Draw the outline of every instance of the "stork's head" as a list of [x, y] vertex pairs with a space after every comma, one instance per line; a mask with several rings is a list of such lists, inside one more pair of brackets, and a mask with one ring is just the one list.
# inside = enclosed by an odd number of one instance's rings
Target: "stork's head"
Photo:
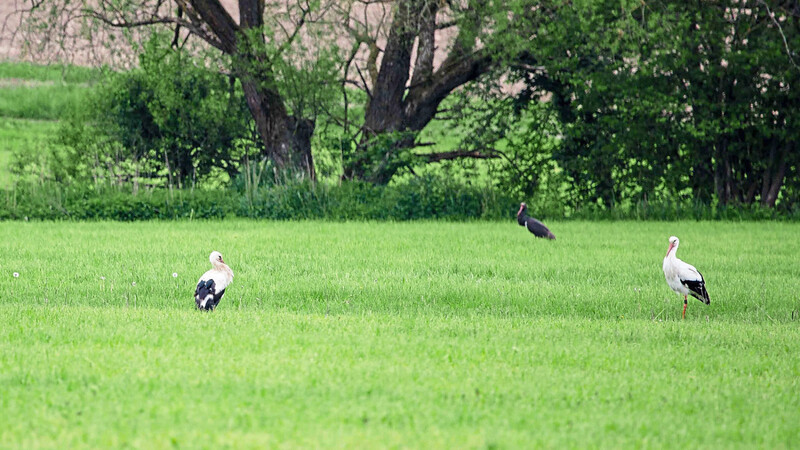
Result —
[[220, 252], [216, 251], [214, 251], [210, 254], [209, 259], [210, 261], [213, 266], [216, 266], [222, 263], [224, 263], [223, 258]]
[[679, 239], [675, 236], [671, 236], [669, 239], [669, 245], [667, 253], [667, 257], [673, 249], [677, 249], [679, 245]]
[[520, 217], [520, 215], [527, 212], [527, 207], [526, 203], [522, 202], [521, 204], [520, 202], [520, 207], [517, 214], [517, 217]]

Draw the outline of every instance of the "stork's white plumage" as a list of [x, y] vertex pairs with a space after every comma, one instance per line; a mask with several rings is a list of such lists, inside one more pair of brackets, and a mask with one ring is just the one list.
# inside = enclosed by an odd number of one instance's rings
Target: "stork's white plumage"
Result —
[[662, 266], [666, 280], [671, 289], [678, 294], [684, 296], [684, 306], [682, 316], [684, 319], [688, 300], [688, 295], [691, 295], [707, 305], [711, 303], [702, 274], [693, 266], [677, 258], [676, 254], [679, 244], [679, 239], [673, 235], [669, 239], [669, 247]]
[[233, 271], [224, 263], [221, 253], [214, 251], [209, 255], [209, 260], [212, 264], [212, 268], [203, 274], [200, 278], [197, 285], [195, 293], [195, 300], [198, 309], [205, 310], [212, 310], [216, 308], [223, 296], [227, 287], [229, 286], [233, 279]]

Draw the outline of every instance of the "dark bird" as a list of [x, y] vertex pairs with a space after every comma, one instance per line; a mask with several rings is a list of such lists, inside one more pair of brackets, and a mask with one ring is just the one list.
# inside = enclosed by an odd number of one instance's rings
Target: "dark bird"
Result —
[[195, 293], [195, 299], [198, 310], [214, 310], [222, 298], [226, 289], [232, 281], [234, 275], [231, 269], [224, 263], [222, 255], [218, 251], [213, 251], [209, 257], [212, 267], [199, 278]]
[[524, 226], [533, 234], [537, 237], [555, 240], [556, 238], [552, 232], [540, 221], [527, 215], [527, 206], [524, 202], [520, 204], [520, 208], [517, 214], [517, 218], [519, 226]]
[[676, 252], [679, 245], [679, 239], [672, 235], [669, 239], [669, 247], [662, 266], [666, 280], [671, 289], [678, 294], [684, 296], [684, 304], [682, 316], [684, 319], [688, 301], [688, 295], [691, 295], [707, 305], [711, 303], [702, 274], [693, 266], [681, 260], [676, 257]]

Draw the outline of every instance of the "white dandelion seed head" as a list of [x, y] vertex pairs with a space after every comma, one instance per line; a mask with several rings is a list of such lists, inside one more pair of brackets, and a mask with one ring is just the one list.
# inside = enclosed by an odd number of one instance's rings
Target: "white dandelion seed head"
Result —
[[102, 276], [100, 276], [100, 279], [104, 281], [105, 281], [106, 277]]
[[13, 272], [13, 276], [14, 278], [18, 278], [19, 277], [19, 273], [17, 272]]
[[136, 281], [132, 282], [132, 286], [136, 287], [134, 286], [136, 286], [136, 282], [134, 282]]
[[173, 278], [177, 278], [178, 276], [178, 274], [174, 272], [172, 275]]

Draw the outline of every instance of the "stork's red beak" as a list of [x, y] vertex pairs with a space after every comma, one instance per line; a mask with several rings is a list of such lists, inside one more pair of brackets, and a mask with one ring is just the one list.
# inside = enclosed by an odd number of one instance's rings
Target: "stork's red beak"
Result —
[[520, 207], [518, 211], [517, 216], [519, 216], [522, 212], [525, 206], [526, 206], [525, 203], [521, 203]]
[[665, 257], [668, 256], [673, 247], [673, 243], [669, 242], [671, 243], [669, 244], [667, 254], [666, 253]]

